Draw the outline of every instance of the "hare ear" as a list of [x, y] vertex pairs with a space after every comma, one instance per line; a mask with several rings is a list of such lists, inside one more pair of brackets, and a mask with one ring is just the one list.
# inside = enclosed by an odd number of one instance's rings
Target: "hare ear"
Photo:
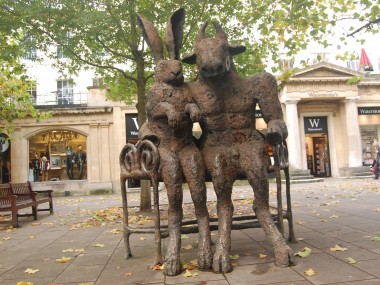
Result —
[[151, 22], [146, 19], [140, 15], [137, 15], [139, 24], [142, 30], [143, 37], [147, 43], [156, 61], [163, 59], [163, 48], [162, 41], [156, 29]]
[[172, 14], [168, 21], [165, 36], [165, 43], [169, 53], [169, 58], [179, 60], [180, 56], [180, 49], [182, 48], [183, 32], [183, 27], [185, 20], [185, 12], [184, 8], [180, 8]]

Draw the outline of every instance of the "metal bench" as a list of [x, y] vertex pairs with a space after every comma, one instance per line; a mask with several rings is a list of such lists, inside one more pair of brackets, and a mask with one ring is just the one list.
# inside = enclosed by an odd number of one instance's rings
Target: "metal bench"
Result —
[[[123, 210], [123, 227], [125, 250], [125, 259], [132, 256], [130, 245], [129, 238], [132, 233], [154, 233], [156, 246], [155, 260], [155, 264], [162, 264], [161, 238], [164, 238], [168, 236], [167, 226], [161, 226], [160, 222], [159, 199], [158, 185], [161, 180], [158, 172], [160, 160], [159, 153], [156, 146], [152, 141], [146, 139], [139, 142], [135, 145], [129, 143], [125, 145], [120, 154], [119, 161], [121, 170], [120, 175]], [[291, 203], [288, 155], [285, 141], [281, 144], [273, 147], [273, 152], [274, 164], [269, 166], [268, 172], [275, 172], [277, 191], [277, 207], [273, 208], [277, 211], [272, 216], [282, 234], [284, 235], [284, 228], [283, 219], [288, 220], [289, 233], [288, 241], [293, 242], [297, 242], [294, 233]], [[128, 217], [128, 204], [126, 182], [128, 178], [137, 179], [146, 179], [151, 181], [153, 190], [154, 208], [154, 228], [149, 228], [145, 227], [135, 228], [129, 226]], [[233, 219], [232, 229], [243, 229], [260, 227], [259, 223], [255, 214], [243, 216], [234, 216]], [[197, 233], [198, 229], [196, 220], [182, 221], [181, 233]], [[284, 212], [282, 199], [281, 170], [283, 171], [285, 177], [286, 187], [286, 209]], [[210, 225], [210, 230], [217, 230], [219, 225], [214, 224]], [[210, 223], [218, 221], [218, 218], [210, 218]], [[237, 179], [245, 179], [245, 177], [240, 177]], [[210, 181], [209, 177], [206, 181]]]

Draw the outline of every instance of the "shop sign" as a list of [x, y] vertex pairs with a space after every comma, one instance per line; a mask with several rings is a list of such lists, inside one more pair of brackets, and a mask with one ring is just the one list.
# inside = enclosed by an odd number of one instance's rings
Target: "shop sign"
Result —
[[126, 121], [126, 136], [127, 141], [130, 140], [134, 140], [138, 139], [139, 127], [137, 118], [137, 114], [127, 114], [125, 115]]
[[358, 107], [358, 115], [373, 115], [380, 114], [380, 107]]
[[320, 133], [326, 133], [328, 132], [327, 123], [327, 117], [304, 117], [304, 122], [305, 134]]

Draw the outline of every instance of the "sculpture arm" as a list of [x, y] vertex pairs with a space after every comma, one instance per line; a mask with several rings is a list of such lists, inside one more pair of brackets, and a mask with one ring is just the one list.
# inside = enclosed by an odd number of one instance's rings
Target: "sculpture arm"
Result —
[[264, 120], [267, 124], [267, 131], [266, 138], [268, 142], [272, 145], [278, 144], [287, 138], [288, 134], [287, 128], [285, 123], [283, 119], [283, 115], [281, 106], [278, 95], [277, 83], [275, 77], [268, 73], [263, 73], [258, 75], [258, 89], [255, 90], [256, 94], [258, 94], [257, 98], [260, 109], [262, 112]]
[[194, 103], [188, 103], [185, 108], [185, 112], [190, 115], [191, 120], [194, 122], [199, 122], [201, 120], [202, 114], [202, 113], [198, 106]]
[[167, 117], [168, 121], [168, 124], [173, 127], [177, 126], [181, 120], [181, 116], [179, 112], [175, 110], [174, 106], [173, 105], [166, 102], [161, 102], [157, 104], [154, 105], [149, 102], [147, 104], [147, 112], [150, 117], [154, 118], [158, 118]]

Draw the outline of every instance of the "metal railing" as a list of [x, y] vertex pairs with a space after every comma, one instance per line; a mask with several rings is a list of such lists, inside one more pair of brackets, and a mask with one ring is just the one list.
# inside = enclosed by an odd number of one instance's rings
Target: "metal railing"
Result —
[[46, 94], [40, 94], [33, 98], [33, 105], [38, 108], [68, 108], [78, 106], [87, 106], [88, 102], [88, 94], [86, 93], [54, 92]]

